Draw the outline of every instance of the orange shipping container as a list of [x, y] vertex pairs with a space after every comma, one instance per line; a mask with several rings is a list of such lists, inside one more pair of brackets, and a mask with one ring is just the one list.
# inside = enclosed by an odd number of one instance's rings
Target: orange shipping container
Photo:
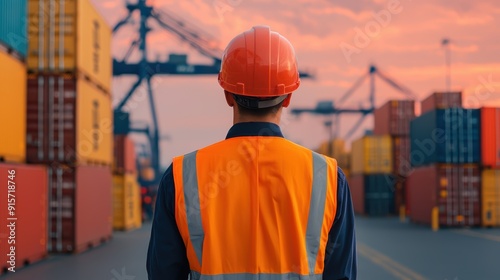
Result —
[[[43, 258], [47, 255], [47, 211], [48, 207], [47, 196], [47, 171], [46, 167], [42, 166], [18, 164], [0, 164], [0, 184], [2, 187], [0, 193], [1, 208], [0, 211], [0, 220], [4, 223], [15, 222], [15, 233], [11, 233], [9, 227], [5, 225], [0, 226], [0, 274], [5, 271], [11, 266], [7, 263], [10, 259], [10, 251], [6, 249], [15, 246], [15, 265], [17, 269], [28, 263], [33, 263]], [[14, 203], [13, 216], [7, 211], [8, 203]], [[15, 192], [10, 193], [16, 197], [8, 196], [8, 186], [13, 186]], [[8, 243], [9, 237], [15, 234], [15, 244]], [[8, 218], [17, 218], [17, 220], [9, 221]], [[15, 199], [9, 202], [8, 199]]]
[[500, 226], [500, 170], [489, 169], [491, 170], [484, 170], [482, 173], [482, 226]]
[[494, 167], [500, 167], [500, 108], [488, 108], [484, 107], [486, 108], [481, 108], [481, 162], [483, 166]]
[[24, 162], [26, 154], [25, 142], [26, 140], [26, 69], [25, 65], [16, 59], [1, 51], [0, 52], [0, 133], [2, 136], [0, 140], [0, 161], [15, 162]]
[[106, 91], [110, 93], [112, 72], [111, 45], [111, 29], [103, 18], [93, 6], [89, 0], [66, 0], [62, 1], [36, 0], [29, 0], [29, 14], [28, 35], [29, 39], [27, 61], [29, 70], [33, 72], [58, 73], [65, 73], [77, 71], [81, 72]]

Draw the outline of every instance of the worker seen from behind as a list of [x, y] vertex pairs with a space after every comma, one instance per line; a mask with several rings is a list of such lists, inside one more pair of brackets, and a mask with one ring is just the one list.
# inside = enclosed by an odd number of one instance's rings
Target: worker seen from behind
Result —
[[233, 108], [233, 125], [228, 132], [225, 140], [182, 156], [176, 157], [163, 176], [159, 188], [147, 258], [147, 271], [150, 280], [187, 280], [189, 275], [191, 280], [282, 280], [286, 279], [309, 280], [321, 280], [356, 279], [357, 272], [353, 209], [347, 179], [334, 159], [316, 153], [284, 138], [279, 126], [282, 109], [289, 106], [292, 93], [301, 85], [293, 46], [286, 38], [266, 26], [257, 26], [235, 37], [224, 50], [218, 79], [228, 105]]

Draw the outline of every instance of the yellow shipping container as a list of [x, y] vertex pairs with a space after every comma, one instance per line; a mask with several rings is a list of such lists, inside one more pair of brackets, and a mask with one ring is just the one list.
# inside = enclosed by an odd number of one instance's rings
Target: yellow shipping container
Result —
[[500, 226], [500, 170], [489, 169], [491, 170], [484, 170], [482, 173], [482, 226]]
[[109, 93], [111, 88], [112, 69], [111, 48], [111, 29], [103, 18], [93, 6], [89, 0], [29, 0], [29, 15], [28, 34], [29, 38], [27, 60], [29, 70], [35, 72], [72, 73], [77, 70], [88, 77], [91, 81], [97, 84]]
[[370, 174], [391, 173], [393, 168], [392, 155], [392, 144], [391, 137], [387, 135], [388, 136], [365, 136], [357, 140], [352, 143], [351, 160], [351, 170], [352, 174]]
[[337, 157], [336, 157], [338, 164], [344, 171], [346, 170], [350, 170], [351, 166], [351, 153], [344, 152], [344, 153]]
[[141, 227], [142, 223], [142, 217], [141, 200], [140, 189], [136, 179], [137, 175], [132, 173], [128, 174], [122, 175], [113, 175], [113, 228], [117, 230], [128, 230]]
[[27, 85], [26, 81], [27, 77], [25, 65], [16, 59], [3, 52], [0, 51], [0, 135], [0, 161], [15, 162], [24, 162], [26, 154], [26, 111]]
[[341, 156], [341, 155], [345, 153], [345, 141], [341, 139], [333, 139], [335, 140], [323, 142], [316, 150], [316, 152], [332, 157], [337, 158]]
[[110, 95], [105, 94], [94, 85], [80, 78], [77, 82], [77, 117], [76, 121], [77, 127], [77, 144], [78, 162], [89, 163], [95, 162], [111, 165], [113, 160], [113, 134], [112, 107]]

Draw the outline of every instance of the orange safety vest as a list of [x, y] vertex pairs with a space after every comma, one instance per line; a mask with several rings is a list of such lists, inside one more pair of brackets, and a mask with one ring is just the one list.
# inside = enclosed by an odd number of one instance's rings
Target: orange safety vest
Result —
[[261, 136], [231, 138], [183, 156], [173, 158], [173, 170], [175, 189], [175, 219], [185, 245], [190, 266], [192, 280], [282, 280], [287, 279], [322, 280], [326, 243], [336, 214], [337, 198], [337, 164], [335, 160], [318, 154], [281, 137]]

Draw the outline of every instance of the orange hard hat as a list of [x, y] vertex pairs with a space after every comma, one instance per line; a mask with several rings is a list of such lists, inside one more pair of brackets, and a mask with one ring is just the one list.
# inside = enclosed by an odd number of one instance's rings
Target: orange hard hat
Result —
[[233, 94], [248, 97], [268, 98], [286, 95], [291, 93], [299, 87], [300, 83], [298, 68], [294, 49], [290, 42], [284, 37], [278, 33], [270, 30], [269, 26], [256, 26], [236, 36], [227, 46], [222, 57], [221, 68], [218, 78], [219, 83], [223, 89]]

